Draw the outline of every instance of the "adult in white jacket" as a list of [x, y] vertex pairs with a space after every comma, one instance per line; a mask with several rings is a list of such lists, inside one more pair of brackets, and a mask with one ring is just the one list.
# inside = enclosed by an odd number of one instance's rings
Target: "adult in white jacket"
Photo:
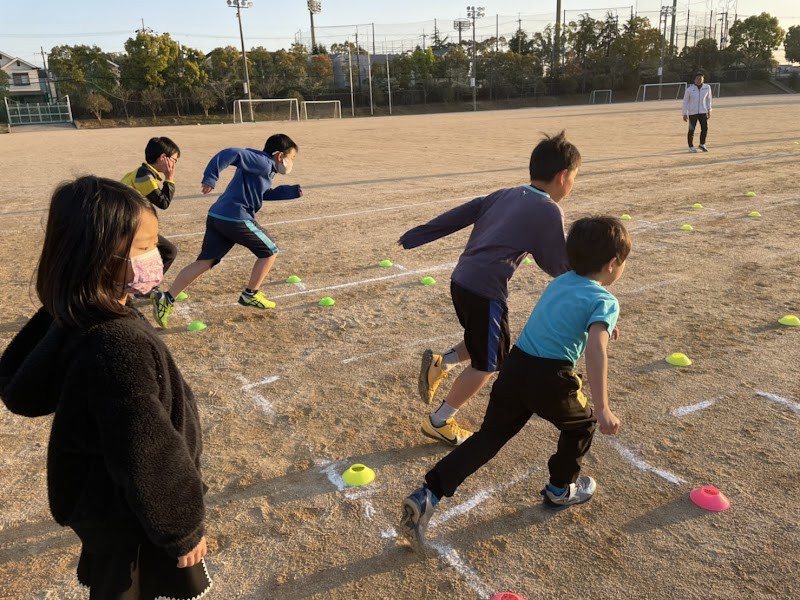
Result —
[[710, 86], [704, 83], [704, 74], [699, 72], [695, 74], [694, 85], [687, 86], [684, 97], [682, 110], [684, 122], [689, 122], [688, 139], [689, 152], [696, 153], [693, 143], [695, 128], [699, 121], [701, 128], [699, 149], [705, 152], [709, 152], [705, 145], [708, 131], [708, 120], [710, 119], [712, 95]]

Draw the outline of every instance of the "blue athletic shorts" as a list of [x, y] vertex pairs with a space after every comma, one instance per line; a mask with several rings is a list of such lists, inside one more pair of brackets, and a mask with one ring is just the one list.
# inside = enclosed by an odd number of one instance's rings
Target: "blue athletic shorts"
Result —
[[213, 217], [209, 215], [206, 222], [206, 230], [200, 254], [197, 260], [213, 260], [215, 265], [237, 244], [246, 247], [258, 258], [269, 258], [280, 251], [265, 229], [255, 221], [230, 221]]

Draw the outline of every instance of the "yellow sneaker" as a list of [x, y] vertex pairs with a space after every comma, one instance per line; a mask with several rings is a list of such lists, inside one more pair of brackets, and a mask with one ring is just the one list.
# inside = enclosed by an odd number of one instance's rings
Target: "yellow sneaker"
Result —
[[429, 348], [423, 352], [420, 372], [418, 382], [418, 388], [420, 396], [423, 402], [427, 404], [431, 404], [437, 389], [442, 380], [449, 376], [442, 368], [443, 355], [435, 354]]
[[433, 424], [429, 415], [424, 418], [422, 425], [422, 432], [426, 435], [432, 438], [443, 441], [454, 446], [459, 446], [474, 433], [460, 427], [453, 418], [448, 419], [443, 426], [437, 428]]
[[259, 291], [252, 295], [246, 293], [242, 293], [238, 301], [240, 305], [254, 307], [260, 309], [271, 309], [276, 307], [276, 303], [269, 300]]
[[160, 328], [164, 329], [168, 329], [168, 318], [175, 306], [168, 299], [165, 293], [156, 288], [156, 289], [151, 292], [150, 299], [152, 304], [154, 317]]

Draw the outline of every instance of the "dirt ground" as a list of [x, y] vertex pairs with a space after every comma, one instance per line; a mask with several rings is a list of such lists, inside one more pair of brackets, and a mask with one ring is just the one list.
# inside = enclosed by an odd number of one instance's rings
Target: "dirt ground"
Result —
[[[161, 215], [161, 230], [181, 251], [166, 283], [198, 253], [210, 198], [198, 193], [202, 170], [213, 153], [228, 146], [262, 147], [266, 136], [281, 130], [301, 146], [293, 174], [283, 181], [304, 185], [301, 201], [266, 204], [259, 217], [282, 249], [264, 290], [279, 306], [265, 314], [235, 304], [253, 261], [241, 247], [194, 285], [163, 336], [198, 397], [204, 429], [212, 599], [485, 598], [507, 589], [531, 598], [800, 598], [797, 441], [800, 437], [800, 329], [782, 328], [776, 319], [800, 312], [797, 224], [800, 220], [800, 97], [768, 96], [716, 100], [706, 154], [688, 155], [679, 101], [297, 123], [22, 133], [0, 136], [0, 230], [0, 349], [4, 347], [38, 306], [31, 285], [50, 192], [59, 181], [86, 173], [118, 178], [138, 164], [148, 137], [170, 135], [182, 148], [175, 203]], [[410, 252], [394, 245], [400, 234], [469, 198], [526, 182], [529, 153], [542, 133], [564, 129], [585, 158], [572, 195], [563, 204], [569, 222], [585, 214], [630, 214], [634, 247], [623, 278], [610, 289], [621, 299], [621, 339], [610, 346], [609, 398], [623, 425], [616, 439], [598, 435], [584, 468], [600, 486], [592, 503], [555, 515], [542, 510], [539, 494], [557, 434], [548, 423], [534, 419], [494, 460], [440, 505], [423, 553], [395, 540], [401, 501], [448, 448], [421, 435], [419, 425], [428, 408], [415, 395], [420, 352], [429, 346], [441, 352], [457, 342], [461, 333], [449, 297], [448, 277], [468, 236], [468, 230]], [[46, 502], [45, 458], [50, 419], [27, 420], [1, 410], [0, 426], [0, 598], [85, 598], [76, 583], [77, 537], [53, 523]], [[515, 337], [549, 278], [533, 265], [521, 267], [511, 282], [510, 315]], [[688, 500], [691, 489], [712, 483], [728, 495], [733, 506], [725, 513], [703, 512]], [[376, 480], [364, 488], [346, 488], [338, 476], [354, 462], [374, 468]], [[488, 396], [487, 388], [459, 413], [462, 424], [478, 428]], [[695, 363], [689, 368], [669, 367], [663, 357], [684, 351]], [[196, 318], [209, 325], [202, 333], [187, 332], [184, 326]], [[283, 282], [292, 273], [301, 277], [304, 288]], [[317, 306], [323, 295], [336, 299], [334, 308]], [[417, 283], [426, 274], [438, 279], [433, 287]], [[707, 401], [693, 412], [677, 410]], [[387, 257], [396, 267], [377, 267]]]

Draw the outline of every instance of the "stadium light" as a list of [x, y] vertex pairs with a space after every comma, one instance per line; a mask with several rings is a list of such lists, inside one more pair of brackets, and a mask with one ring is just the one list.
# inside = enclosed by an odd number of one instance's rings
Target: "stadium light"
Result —
[[[253, 6], [253, 2], [248, 0], [227, 0], [228, 6], [237, 10], [237, 16], [239, 27], [242, 53], [244, 80], [244, 91], [249, 101], [252, 100], [246, 54], [241, 17], [241, 8], [250, 8]], [[252, 102], [248, 102], [250, 110], [251, 121], [255, 122], [253, 110]]]
[[473, 99], [473, 107], [474, 111], [477, 111], [477, 89], [476, 85], [477, 81], [477, 66], [476, 43], [476, 20], [485, 16], [484, 7], [467, 6], [467, 17], [471, 20], [472, 26], [472, 62], [471, 83]]
[[462, 32], [468, 30], [470, 27], [470, 20], [462, 18], [454, 19], [453, 26], [458, 32], [459, 40], [459, 48], [462, 43]]
[[311, 30], [312, 46], [311, 51], [313, 55], [316, 50], [315, 28], [314, 21], [314, 15], [321, 12], [321, 0], [308, 0], [308, 8], [310, 15]]

